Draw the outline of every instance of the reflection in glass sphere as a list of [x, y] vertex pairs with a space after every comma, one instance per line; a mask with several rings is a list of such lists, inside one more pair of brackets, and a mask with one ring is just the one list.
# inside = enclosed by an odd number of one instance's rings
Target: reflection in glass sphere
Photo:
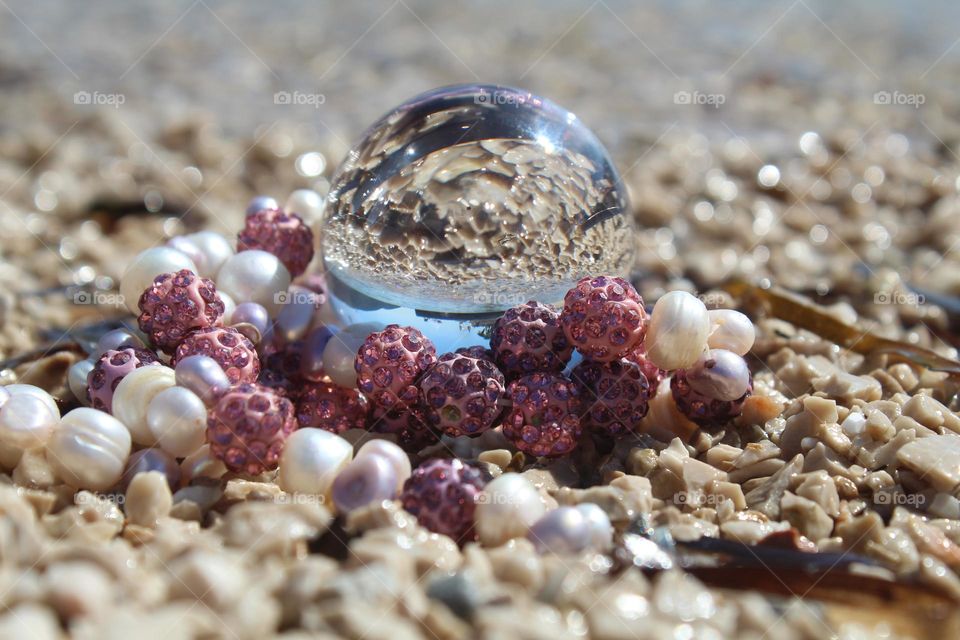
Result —
[[559, 301], [577, 279], [590, 274], [626, 274], [632, 265], [635, 236], [622, 182], [600, 142], [573, 114], [526, 91], [491, 85], [462, 85], [432, 90], [401, 105], [375, 123], [334, 174], [324, 214], [322, 249], [327, 268], [334, 276], [371, 299], [420, 311], [459, 314], [493, 313], [532, 299], [548, 302]]

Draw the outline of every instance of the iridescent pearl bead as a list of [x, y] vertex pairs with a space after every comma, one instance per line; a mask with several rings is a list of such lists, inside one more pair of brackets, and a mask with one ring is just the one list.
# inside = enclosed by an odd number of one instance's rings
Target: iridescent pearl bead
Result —
[[29, 393], [12, 394], [0, 407], [0, 438], [7, 444], [23, 449], [29, 449], [43, 445], [51, 438], [60, 420], [59, 415], [52, 413], [47, 403], [41, 398]]
[[68, 386], [71, 392], [78, 401], [85, 406], [89, 406], [89, 399], [87, 383], [87, 377], [94, 367], [94, 362], [87, 360], [82, 360], [75, 363], [69, 368], [67, 378]]
[[41, 400], [51, 412], [59, 419], [61, 414], [58, 406], [54, 398], [48, 392], [41, 388], [33, 385], [18, 383], [16, 384], [7, 385], [3, 388], [10, 396], [23, 395], [25, 394], [33, 396]]
[[135, 475], [142, 472], [159, 471], [165, 475], [171, 491], [176, 491], [180, 484], [181, 470], [174, 457], [159, 448], [147, 448], [135, 452], [130, 456], [124, 471], [121, 484], [126, 486]]
[[47, 458], [61, 479], [77, 489], [104, 490], [115, 485], [121, 478], [131, 450], [130, 433], [122, 422], [109, 414], [90, 408], [77, 408], [65, 414], [47, 446]]
[[282, 306], [278, 314], [274, 332], [287, 342], [292, 342], [301, 338], [309, 329], [314, 321], [316, 313], [320, 305], [321, 297], [309, 289], [298, 285], [291, 285], [288, 289], [284, 298]]
[[731, 351], [720, 349], [712, 349], [701, 357], [694, 366], [686, 370], [686, 381], [693, 390], [708, 398], [724, 401], [732, 401], [741, 398], [752, 386], [751, 376], [748, 365], [742, 357]]
[[355, 368], [355, 362], [359, 348], [363, 345], [369, 335], [382, 329], [382, 325], [371, 323], [364, 323], [349, 326], [328, 342], [323, 350], [322, 359], [324, 370], [334, 383], [340, 386], [348, 388], [357, 388], [357, 374]]
[[176, 457], [183, 457], [192, 453], [204, 444], [206, 432], [207, 410], [200, 397], [188, 389], [178, 386], [173, 386], [157, 393], [149, 403], [146, 412], [146, 419], [149, 430], [160, 448]]
[[590, 539], [589, 546], [595, 550], [604, 551], [610, 548], [613, 542], [613, 528], [608, 515], [601, 507], [594, 503], [585, 502], [575, 506], [585, 517], [590, 527]]
[[124, 303], [130, 311], [136, 315], [140, 313], [138, 306], [141, 295], [153, 282], [158, 275], [188, 269], [196, 273], [197, 268], [193, 261], [184, 253], [170, 247], [161, 246], [148, 249], [136, 256], [125, 271], [120, 281], [120, 290]]
[[408, 455], [400, 446], [388, 440], [382, 439], [376, 439], [368, 441], [360, 447], [356, 454], [356, 459], [366, 455], [378, 455], [387, 459], [393, 466], [398, 480], [398, 484], [397, 488], [398, 492], [402, 490], [404, 482], [411, 477], [412, 471], [411, 463]]
[[255, 344], [268, 341], [272, 336], [272, 323], [267, 309], [262, 305], [255, 302], [242, 302], [236, 306], [232, 314], [224, 317], [228, 319], [227, 325], [235, 328], [242, 333]]
[[710, 329], [710, 321], [708, 311], [702, 301], [687, 292], [679, 291], [672, 291], [661, 297], [654, 306], [644, 343], [647, 358], [659, 367], [666, 370], [682, 369], [693, 365], [705, 350]]
[[287, 199], [284, 206], [284, 211], [288, 213], [294, 213], [298, 215], [309, 225], [319, 220], [323, 210], [324, 204], [324, 200], [322, 196], [314, 190], [306, 189], [300, 189], [292, 192]]
[[497, 546], [511, 539], [525, 536], [529, 528], [546, 513], [546, 508], [536, 487], [522, 475], [513, 472], [503, 474], [486, 485], [483, 492], [479, 497], [475, 515], [475, 524], [478, 536], [484, 546]]
[[301, 374], [308, 379], [316, 381], [319, 377], [325, 373], [324, 368], [323, 354], [326, 347], [341, 331], [335, 327], [324, 325], [312, 330], [303, 341], [301, 352]]
[[195, 355], [186, 357], [178, 362], [175, 368], [175, 383], [180, 386], [191, 391], [207, 405], [214, 403], [218, 395], [230, 387], [229, 379], [219, 364], [211, 356]]
[[246, 208], [245, 214], [249, 216], [265, 209], [279, 209], [279, 202], [273, 197], [260, 195], [251, 199]]
[[198, 269], [197, 274], [207, 278], [215, 278], [221, 266], [234, 252], [232, 244], [221, 234], [211, 231], [202, 231], [172, 238], [167, 244], [189, 256], [193, 261]]
[[532, 542], [539, 553], [571, 554], [580, 552], [589, 546], [592, 532], [591, 526], [583, 512], [572, 506], [562, 506], [547, 513], [531, 526], [527, 533], [526, 537]]
[[184, 459], [181, 463], [180, 468], [182, 476], [182, 483], [185, 485], [197, 478], [208, 478], [217, 479], [223, 476], [227, 472], [227, 468], [223, 462], [212, 455], [209, 444], [205, 444]]
[[331, 488], [337, 475], [353, 458], [353, 447], [349, 442], [337, 435], [325, 430], [313, 428], [305, 428], [295, 431], [287, 440], [279, 464], [278, 483], [283, 490], [289, 493], [301, 493], [330, 497]]
[[95, 363], [106, 351], [117, 350], [127, 347], [146, 348], [143, 340], [135, 333], [127, 329], [122, 328], [109, 331], [103, 334], [97, 342], [95, 348], [88, 356], [91, 362]]
[[224, 312], [222, 317], [225, 318], [231, 317], [235, 311], [237, 304], [231, 296], [223, 292], [218, 292], [218, 296], [223, 303], [224, 307]]
[[708, 311], [711, 324], [711, 329], [708, 339], [708, 346], [712, 349], [725, 349], [733, 352], [741, 356], [746, 355], [753, 346], [755, 339], [755, 328], [751, 320], [745, 315], [735, 310], [727, 309], [717, 309]]
[[141, 445], [152, 445], [156, 440], [147, 423], [147, 408], [155, 396], [164, 390], [173, 387], [176, 383], [174, 370], [165, 366], [148, 366], [136, 369], [125, 376], [117, 386], [114, 392], [112, 407], [113, 415], [126, 426], [134, 442]]
[[256, 302], [264, 306], [272, 315], [276, 315], [282, 305], [282, 294], [289, 287], [291, 279], [290, 274], [277, 257], [267, 252], [259, 250], [247, 250], [236, 254], [228, 259], [221, 268], [217, 276], [216, 285], [218, 291], [224, 292], [231, 296], [237, 304], [244, 302]]
[[398, 494], [398, 479], [393, 463], [387, 458], [380, 455], [370, 454], [355, 459], [338, 474], [332, 485], [332, 499], [337, 510], [342, 514], [374, 502], [395, 499]]

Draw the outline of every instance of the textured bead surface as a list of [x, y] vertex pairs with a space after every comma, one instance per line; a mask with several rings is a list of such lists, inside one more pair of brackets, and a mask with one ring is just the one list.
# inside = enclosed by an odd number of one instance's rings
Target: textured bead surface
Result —
[[565, 296], [563, 310], [560, 317], [560, 323], [567, 338], [573, 346], [587, 358], [598, 361], [611, 361], [621, 358], [644, 338], [647, 318], [642, 299], [630, 283], [619, 277], [600, 276], [592, 278], [583, 278]]
[[672, 395], [677, 407], [688, 419], [701, 426], [707, 426], [721, 424], [730, 420], [740, 415], [744, 401], [751, 393], [752, 387], [740, 398], [730, 401], [725, 401], [707, 397], [691, 388], [687, 380], [685, 371], [679, 370], [674, 373], [670, 381], [670, 387]]
[[365, 429], [370, 411], [369, 402], [358, 390], [341, 387], [325, 381], [307, 384], [306, 390], [300, 394], [296, 402], [296, 417], [301, 428], [308, 427], [322, 429], [339, 435], [349, 429]]
[[130, 346], [141, 348], [146, 348], [145, 344], [138, 334], [131, 330], [124, 328], [109, 331], [103, 334], [98, 340], [93, 350], [89, 355], [89, 359], [95, 363], [106, 351], [119, 349]]
[[47, 446], [48, 459], [60, 478], [73, 487], [92, 490], [105, 490], [117, 483], [121, 478], [131, 450], [131, 436], [125, 425], [111, 415], [95, 409], [82, 407], [71, 411], [64, 415], [59, 426]]
[[23, 449], [27, 449], [40, 446], [49, 441], [60, 422], [60, 416], [51, 412], [48, 405], [40, 398], [31, 394], [16, 394], [7, 398], [0, 407], [0, 437], [4, 444]]
[[262, 209], [245, 217], [245, 225], [238, 235], [237, 247], [238, 251], [255, 250], [267, 251], [278, 257], [293, 278], [305, 271], [313, 257], [314, 251], [314, 243], [312, 231], [299, 215], [276, 209]]
[[383, 331], [371, 333], [359, 349], [355, 361], [358, 388], [367, 395], [374, 404], [387, 409], [413, 405], [418, 401], [417, 380], [436, 360], [436, 348], [418, 329], [389, 324]]
[[142, 445], [153, 445], [156, 441], [147, 423], [146, 412], [150, 402], [161, 391], [175, 386], [176, 378], [174, 370], [165, 366], [148, 366], [137, 369], [126, 375], [116, 388], [113, 399], [113, 415], [125, 425], [130, 432], [134, 443]]
[[333, 482], [338, 473], [353, 459], [353, 447], [349, 442], [330, 432], [312, 428], [300, 428], [288, 438], [279, 462], [278, 484], [285, 492], [329, 496]]
[[672, 291], [663, 295], [654, 306], [644, 341], [644, 346], [648, 359], [661, 368], [669, 371], [692, 366], [706, 349], [710, 325], [709, 314], [703, 302], [694, 296], [684, 291]]
[[121, 278], [120, 285], [120, 292], [127, 307], [134, 314], [139, 314], [138, 303], [141, 295], [153, 282], [156, 277], [162, 274], [187, 269], [196, 274], [198, 268], [187, 255], [173, 248], [167, 247], [153, 247], [142, 252], [133, 259]]
[[474, 515], [478, 497], [482, 492], [484, 484], [480, 470], [457, 459], [434, 459], [426, 462], [413, 471], [412, 475], [405, 483], [400, 498], [403, 508], [416, 517], [420, 525], [431, 531], [449, 536], [460, 544], [474, 539]]
[[428, 369], [419, 382], [422, 403], [428, 420], [433, 427], [453, 437], [464, 435], [469, 436], [478, 435], [492, 427], [502, 410], [502, 398], [504, 391], [504, 376], [493, 363], [485, 359], [478, 359], [465, 355], [453, 353], [441, 356], [438, 361]]
[[305, 380], [301, 373], [302, 351], [302, 341], [297, 341], [289, 343], [273, 343], [264, 347], [260, 358], [261, 364], [261, 369], [258, 382], [293, 400], [299, 396], [304, 390]]
[[231, 384], [235, 384], [256, 381], [260, 371], [259, 357], [252, 343], [235, 329], [228, 327], [213, 327], [192, 332], [178, 345], [170, 363], [175, 367], [183, 359], [189, 356], [200, 355], [208, 356], [217, 362], [224, 371]]
[[215, 406], [209, 411], [206, 436], [212, 455], [223, 462], [229, 470], [254, 475], [277, 468], [286, 438], [297, 428], [293, 405], [289, 400], [260, 385], [252, 384], [240, 384], [221, 396]]
[[147, 350], [134, 347], [128, 347], [118, 350], [112, 350], [104, 353], [88, 374], [88, 398], [92, 407], [111, 414], [113, 410], [113, 397], [116, 389], [124, 377], [136, 369], [146, 366], [161, 366], [155, 355]]
[[507, 395], [512, 405], [503, 421], [502, 432], [519, 450], [534, 456], [561, 456], [575, 449], [582, 430], [580, 418], [581, 402], [576, 385], [560, 374], [537, 373], [517, 379], [508, 386]]
[[601, 430], [612, 436], [618, 436], [637, 429], [640, 422], [647, 413], [650, 389], [648, 380], [639, 366], [625, 359], [606, 363], [585, 360], [572, 370], [571, 378], [579, 389], [582, 411], [581, 420], [584, 428]]
[[385, 409], [374, 405], [369, 423], [369, 430], [375, 433], [390, 434], [395, 437], [399, 446], [408, 452], [414, 453], [439, 440], [439, 433], [431, 428], [424, 414], [424, 410], [418, 406], [395, 409]]
[[163, 274], [157, 277], [151, 286], [144, 291], [140, 298], [138, 323], [141, 330], [147, 335], [154, 347], [170, 354], [191, 330], [220, 325], [224, 314], [224, 304], [219, 297], [212, 281], [198, 276], [186, 269], [177, 272]]
[[2, 390], [9, 396], [23, 395], [24, 394], [31, 395], [39, 399], [46, 405], [50, 412], [59, 418], [60, 416], [60, 411], [56, 401], [50, 393], [43, 389], [34, 385], [21, 383], [16, 383], [2, 387]]
[[662, 380], [667, 376], [668, 372], [662, 369], [652, 362], [647, 356], [641, 343], [629, 352], [625, 357], [625, 359], [638, 365], [647, 379], [649, 389], [654, 390], [658, 388]]
[[559, 324], [559, 313], [551, 306], [532, 301], [507, 310], [495, 323], [491, 337], [491, 349], [496, 363], [507, 378], [511, 379], [538, 371], [562, 371], [572, 355], [572, 348]]

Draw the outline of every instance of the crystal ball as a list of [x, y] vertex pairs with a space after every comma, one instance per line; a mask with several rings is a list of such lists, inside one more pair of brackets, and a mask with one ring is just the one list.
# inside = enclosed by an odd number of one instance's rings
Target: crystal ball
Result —
[[601, 142], [575, 115], [548, 100], [516, 88], [473, 84], [440, 88], [409, 99], [373, 124], [334, 174], [325, 206], [321, 247], [327, 271], [353, 289], [387, 304], [435, 313], [470, 314], [501, 311], [531, 299], [556, 302], [583, 276], [597, 274], [625, 275], [632, 266], [635, 236], [624, 185]]

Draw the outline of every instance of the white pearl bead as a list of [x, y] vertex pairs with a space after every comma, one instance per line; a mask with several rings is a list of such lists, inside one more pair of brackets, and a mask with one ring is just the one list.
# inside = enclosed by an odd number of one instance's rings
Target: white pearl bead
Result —
[[711, 324], [711, 329], [708, 339], [708, 346], [712, 349], [724, 349], [735, 353], [741, 356], [746, 355], [753, 346], [755, 339], [755, 328], [751, 320], [745, 315], [735, 310], [727, 309], [717, 309], [708, 311]]
[[388, 440], [380, 439], [368, 440], [356, 453], [356, 458], [372, 454], [383, 456], [391, 462], [396, 472], [398, 480], [397, 491], [401, 491], [406, 480], [412, 476], [412, 469], [409, 457], [405, 451], [398, 445]]
[[393, 500], [397, 495], [397, 479], [393, 464], [384, 456], [369, 454], [351, 461], [334, 479], [331, 489], [332, 500], [338, 512], [344, 514], [372, 503], [385, 500]]
[[476, 531], [481, 542], [486, 546], [497, 546], [511, 539], [525, 536], [530, 526], [546, 512], [546, 508], [537, 489], [529, 480], [517, 473], [505, 473], [488, 483], [478, 498], [474, 517]]
[[201, 231], [185, 236], [185, 239], [197, 248], [200, 258], [193, 258], [200, 276], [214, 279], [222, 266], [235, 253], [230, 241], [221, 234], [211, 231]]
[[0, 438], [7, 444], [23, 449], [28, 449], [43, 445], [51, 438], [60, 420], [59, 415], [54, 415], [44, 400], [32, 394], [22, 393], [10, 396], [0, 407]]
[[256, 302], [264, 306], [274, 316], [280, 310], [281, 304], [280, 294], [286, 291], [290, 284], [291, 278], [288, 271], [275, 255], [260, 250], [249, 250], [240, 252], [229, 258], [222, 266], [218, 274], [216, 283], [217, 289], [232, 297], [235, 302]]
[[671, 370], [686, 368], [694, 364], [705, 350], [710, 329], [710, 323], [708, 311], [702, 301], [690, 294], [682, 291], [672, 291], [661, 297], [654, 307], [644, 341], [647, 358], [662, 369]]
[[92, 363], [96, 363], [103, 354], [110, 350], [118, 350], [130, 346], [141, 348], [145, 347], [143, 340], [132, 330], [124, 328], [109, 331], [102, 335], [97, 342], [92, 352], [87, 357]]
[[146, 420], [150, 433], [160, 448], [176, 457], [183, 457], [192, 453], [204, 444], [207, 424], [207, 412], [204, 403], [194, 392], [182, 387], [174, 386], [158, 392], [149, 403], [146, 412]]
[[353, 458], [353, 447], [349, 442], [337, 435], [321, 429], [311, 428], [303, 428], [294, 432], [287, 440], [279, 462], [278, 483], [283, 490], [289, 493], [301, 493], [329, 497], [333, 481], [340, 472]]
[[547, 513], [530, 527], [526, 537], [532, 542], [539, 553], [546, 553], [565, 554], [578, 553], [589, 546], [591, 537], [591, 526], [583, 512], [571, 506], [562, 506]]
[[750, 389], [751, 381], [751, 376], [748, 365], [742, 357], [730, 351], [721, 349], [714, 349], [705, 353], [694, 366], [686, 370], [686, 379], [691, 388], [697, 392], [709, 398], [724, 401], [731, 401], [739, 399]]
[[613, 528], [608, 515], [601, 507], [594, 503], [585, 502], [575, 506], [585, 516], [590, 528], [590, 547], [596, 550], [605, 551], [612, 547], [613, 541]]
[[229, 295], [219, 290], [217, 293], [224, 305], [224, 311], [223, 318], [227, 318], [231, 317], [237, 306], [233, 298]]
[[73, 487], [92, 490], [105, 490], [116, 484], [122, 476], [131, 448], [130, 433], [120, 421], [107, 413], [90, 408], [77, 408], [64, 415], [58, 428], [47, 446], [48, 460], [62, 479]]
[[5, 386], [4, 389], [12, 396], [27, 394], [35, 397], [41, 400], [54, 415], [59, 419], [61, 415], [59, 408], [54, 398], [48, 392], [41, 388], [33, 385], [18, 383]]
[[283, 303], [277, 317], [274, 334], [278, 335], [288, 342], [292, 342], [301, 338], [309, 330], [315, 319], [316, 313], [319, 307], [319, 296], [309, 289], [296, 285], [291, 285], [282, 299]]
[[357, 376], [354, 364], [359, 348], [371, 333], [381, 330], [384, 326], [372, 323], [364, 323], [349, 326], [339, 333], [332, 337], [323, 350], [322, 359], [324, 371], [336, 385], [348, 388], [356, 388]]
[[196, 273], [197, 268], [193, 261], [185, 254], [173, 248], [161, 246], [148, 249], [136, 256], [130, 264], [121, 278], [120, 285], [120, 292], [127, 307], [135, 316], [139, 314], [138, 304], [140, 296], [158, 275], [177, 271], [183, 269], [188, 269]]
[[73, 364], [68, 371], [67, 379], [70, 390], [76, 399], [82, 404], [86, 406], [89, 404], [87, 377], [94, 367], [94, 363], [89, 360], [82, 360]]
[[319, 220], [323, 210], [324, 202], [323, 198], [320, 194], [313, 190], [307, 189], [300, 189], [292, 192], [286, 201], [283, 209], [288, 213], [294, 213], [300, 216], [306, 224], [311, 225]]
[[162, 391], [175, 386], [175, 373], [173, 369], [163, 366], [149, 366], [136, 369], [125, 376], [117, 386], [113, 395], [112, 414], [126, 426], [136, 444], [149, 446], [156, 442], [147, 422], [147, 408], [154, 397]]
[[206, 478], [217, 479], [223, 476], [227, 471], [226, 467], [222, 461], [212, 456], [209, 445], [205, 444], [184, 458], [180, 466], [182, 479], [182, 485], [185, 486], [192, 480], [196, 478]]

